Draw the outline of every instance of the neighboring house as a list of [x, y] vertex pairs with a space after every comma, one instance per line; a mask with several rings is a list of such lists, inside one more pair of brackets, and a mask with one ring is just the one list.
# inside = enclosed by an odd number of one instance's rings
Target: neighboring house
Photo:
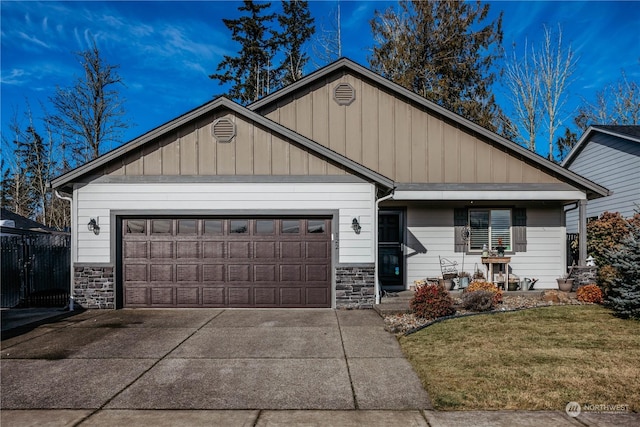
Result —
[[[566, 168], [608, 188], [612, 192], [609, 196], [588, 202], [586, 209], [587, 218], [597, 218], [605, 211], [618, 212], [625, 217], [631, 217], [640, 207], [640, 126], [593, 125], [586, 131], [561, 164]], [[578, 233], [578, 214], [576, 210], [569, 210], [567, 214], [567, 232]]]
[[[441, 275], [439, 256], [464, 264], [468, 272], [481, 265], [482, 245], [496, 246], [500, 238], [511, 258], [511, 269], [515, 275], [539, 278], [538, 288], [557, 287], [554, 279], [566, 271], [564, 205], [607, 195], [607, 190], [411, 92], [344, 58], [245, 108], [223, 97], [209, 102], [52, 181], [52, 187], [72, 195], [74, 295], [78, 303], [90, 307], [370, 307], [383, 290], [407, 289], [414, 280]], [[97, 233], [87, 227], [92, 219], [100, 227]]]
[[36, 235], [58, 233], [58, 231], [54, 228], [49, 227], [25, 217], [17, 214], [5, 208], [0, 208], [0, 235], [4, 236], [11, 235], [22, 235], [29, 234]]

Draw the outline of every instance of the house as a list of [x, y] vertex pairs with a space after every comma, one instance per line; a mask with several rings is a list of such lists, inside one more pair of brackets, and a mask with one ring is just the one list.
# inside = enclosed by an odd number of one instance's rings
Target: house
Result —
[[406, 289], [416, 279], [441, 275], [440, 256], [462, 264], [469, 271], [480, 264], [483, 245], [496, 246], [499, 238], [511, 258], [510, 271], [518, 276], [539, 278], [538, 287], [555, 287], [555, 278], [565, 272], [565, 205], [607, 195], [607, 189], [553, 163], [385, 79], [348, 59], [341, 59], [245, 108], [221, 96], [52, 181], [52, 187], [72, 196], [74, 297], [85, 307], [371, 307], [383, 291]]
[[[605, 211], [618, 212], [624, 217], [631, 217], [640, 207], [640, 126], [628, 126], [599, 125], [589, 127], [561, 164], [566, 168], [608, 188], [612, 192], [609, 196], [589, 201], [586, 207], [586, 215], [587, 219], [599, 217]], [[579, 230], [579, 222], [578, 213], [574, 210], [569, 210], [567, 214], [567, 232], [576, 234]]]
[[0, 208], [0, 236], [33, 235], [41, 235], [55, 233], [60, 233], [58, 230], [17, 214], [5, 208]]

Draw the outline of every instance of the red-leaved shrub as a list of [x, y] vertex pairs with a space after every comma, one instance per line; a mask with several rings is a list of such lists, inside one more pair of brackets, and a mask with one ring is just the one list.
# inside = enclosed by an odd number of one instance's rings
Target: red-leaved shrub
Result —
[[454, 302], [449, 293], [443, 286], [434, 284], [429, 284], [421, 287], [416, 291], [410, 303], [410, 306], [415, 315], [422, 318], [433, 319], [450, 315], [455, 314]]
[[600, 288], [595, 284], [589, 284], [578, 288], [577, 293], [577, 297], [578, 301], [590, 303], [594, 303], [601, 304], [603, 301], [603, 294]]

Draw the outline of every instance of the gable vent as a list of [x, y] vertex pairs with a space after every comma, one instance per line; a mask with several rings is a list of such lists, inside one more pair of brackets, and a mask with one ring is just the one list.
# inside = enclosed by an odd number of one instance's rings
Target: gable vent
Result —
[[229, 142], [235, 137], [236, 133], [236, 128], [234, 123], [230, 119], [226, 118], [222, 118], [215, 121], [212, 126], [212, 134], [217, 141], [224, 143]]
[[350, 105], [355, 99], [355, 91], [353, 87], [348, 83], [339, 83], [334, 89], [334, 100], [340, 105]]

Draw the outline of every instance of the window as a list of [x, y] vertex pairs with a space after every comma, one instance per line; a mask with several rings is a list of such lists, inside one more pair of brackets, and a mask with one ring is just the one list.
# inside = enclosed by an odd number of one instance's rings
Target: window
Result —
[[300, 227], [299, 220], [282, 220], [282, 231], [280, 231], [284, 234], [298, 234], [300, 231]]
[[209, 235], [221, 235], [223, 231], [223, 221], [221, 220], [217, 220], [212, 219], [208, 220], [204, 220], [204, 234]]
[[152, 234], [171, 234], [171, 228], [172, 220], [168, 219], [155, 219], [157, 220], [152, 220]]
[[500, 240], [506, 251], [512, 251], [511, 226], [511, 221], [512, 215], [510, 209], [469, 209], [469, 224], [470, 228], [469, 249], [472, 251], [482, 251], [484, 245], [487, 244], [489, 248], [495, 248], [499, 246]]
[[275, 227], [274, 226], [274, 220], [256, 220], [256, 233], [259, 234], [267, 234], [269, 235], [274, 234]]
[[248, 232], [248, 220], [231, 220], [230, 223], [230, 233], [235, 234], [244, 234]]

